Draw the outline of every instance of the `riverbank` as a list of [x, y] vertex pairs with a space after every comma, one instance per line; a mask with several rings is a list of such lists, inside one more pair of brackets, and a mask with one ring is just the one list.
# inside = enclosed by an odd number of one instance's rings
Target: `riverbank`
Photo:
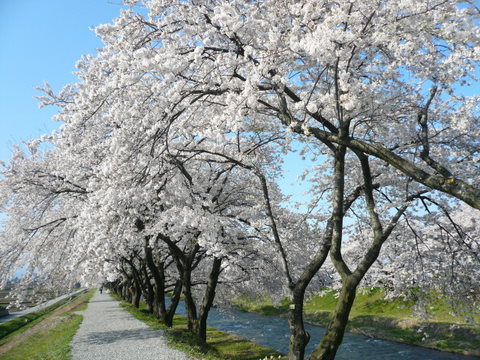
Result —
[[[430, 312], [429, 320], [422, 320], [415, 313], [413, 301], [406, 301], [401, 299], [385, 300], [383, 293], [377, 289], [368, 289], [359, 293], [352, 310], [347, 331], [365, 335], [372, 338], [386, 340], [466, 355], [480, 356], [480, 328], [478, 324], [480, 320], [478, 314], [472, 319], [477, 325], [467, 324], [464, 318], [450, 314], [445, 304], [437, 299], [432, 301], [427, 306]], [[322, 295], [313, 296], [305, 305], [304, 309], [306, 321], [314, 325], [326, 326], [336, 303], [335, 293], [327, 292]], [[279, 304], [273, 305], [271, 298], [265, 297], [254, 299], [242, 297], [232, 300], [232, 304], [237, 310], [260, 313], [266, 315], [286, 316], [289, 304], [284, 300]]]
[[[386, 340], [438, 350], [472, 356], [480, 356], [480, 330], [472, 326], [457, 324], [421, 321], [415, 318], [396, 319], [392, 318], [376, 316], [354, 316], [350, 321], [347, 327], [347, 331], [367, 336], [371, 338]], [[306, 314], [305, 320], [313, 325], [328, 326], [330, 312], [319, 312], [315, 314]]]

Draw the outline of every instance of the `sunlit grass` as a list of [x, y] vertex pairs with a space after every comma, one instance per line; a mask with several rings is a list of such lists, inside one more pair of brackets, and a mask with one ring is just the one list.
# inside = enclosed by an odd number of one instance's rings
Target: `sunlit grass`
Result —
[[66, 299], [43, 310], [45, 311], [29, 314], [21, 318], [14, 319], [0, 326], [4, 328], [4, 332], [9, 332], [1, 341], [1, 343], [7, 343], [15, 338], [42, 321], [57, 321], [58, 324], [46, 331], [41, 330], [37, 331], [27, 337], [19, 342], [14, 348], [0, 355], [1, 360], [66, 360], [71, 359], [70, 352], [70, 343], [82, 321], [83, 317], [71, 312], [86, 309], [89, 301], [95, 292], [94, 288], [86, 293], [78, 296], [71, 301]]
[[74, 335], [78, 329], [83, 319], [82, 315], [73, 314], [69, 314], [63, 318], [60, 323], [52, 329], [45, 332], [41, 332], [29, 337], [20, 343], [16, 347], [1, 355], [1, 360], [67, 360], [71, 359], [70, 349], [70, 343]]
[[9, 337], [20, 333], [25, 331], [39, 322], [56, 309], [65, 304], [66, 300], [64, 300], [59, 302], [48, 307], [41, 311], [31, 313], [24, 316], [13, 319], [0, 325], [0, 345], [6, 342]]
[[242, 311], [257, 312], [266, 315], [277, 315], [286, 314], [288, 310], [289, 306], [289, 301], [286, 299], [282, 299], [279, 304], [274, 304], [272, 300], [269, 296], [262, 296], [254, 299], [244, 296], [240, 296], [232, 300], [233, 305], [238, 309]]
[[[402, 318], [412, 316], [414, 307], [414, 302], [398, 298], [390, 300], [385, 300], [385, 296], [384, 292], [378, 289], [363, 289], [357, 293], [350, 317], [353, 317], [365, 315], [384, 316], [395, 318]], [[315, 295], [307, 301], [304, 308], [306, 314], [318, 312], [330, 312], [334, 310], [337, 302], [335, 291], [328, 291], [321, 295]]]
[[73, 302], [74, 306], [74, 311], [81, 311], [86, 310], [91, 299], [97, 290], [98, 289], [90, 289], [89, 291], [79, 298]]
[[[50, 314], [57, 309], [59, 309], [65, 304], [69, 303], [69, 299], [64, 299], [48, 307], [41, 311], [31, 313], [21, 317], [13, 319], [0, 325], [0, 345], [6, 342], [10, 337], [21, 333], [40, 322]], [[75, 308], [76, 311], [86, 307], [95, 290], [93, 289], [82, 295], [82, 294], [72, 301], [71, 303]]]
[[33, 313], [17, 318], [13, 319], [3, 324], [0, 324], [0, 344], [4, 343], [4, 338], [8, 335], [15, 333], [19, 333], [18, 332], [21, 328], [23, 331], [37, 323], [44, 318], [47, 313], [45, 312], [37, 312]]

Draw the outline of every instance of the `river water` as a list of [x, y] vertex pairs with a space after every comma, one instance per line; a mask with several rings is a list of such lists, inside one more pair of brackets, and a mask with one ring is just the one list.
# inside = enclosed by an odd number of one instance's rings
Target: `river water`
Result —
[[[222, 309], [214, 308], [209, 312], [208, 325], [253, 341], [259, 344], [276, 350], [283, 353], [288, 353], [289, 331], [287, 319], [275, 316], [267, 316], [255, 313], [244, 312], [233, 309]], [[361, 335], [346, 333], [342, 344], [338, 351], [336, 359], [341, 360], [456, 360], [471, 360], [480, 358], [442, 352], [410, 345], [369, 338]], [[324, 333], [325, 329], [321, 327], [307, 324], [306, 328], [312, 337], [305, 353], [309, 354], [315, 349]], [[184, 304], [180, 303], [176, 313], [186, 315]]]

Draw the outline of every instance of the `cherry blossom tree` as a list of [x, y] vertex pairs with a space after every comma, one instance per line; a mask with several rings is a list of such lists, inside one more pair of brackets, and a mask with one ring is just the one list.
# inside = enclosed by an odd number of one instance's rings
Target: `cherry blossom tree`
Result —
[[[231, 130], [249, 124], [252, 130], [265, 129], [286, 129], [317, 140], [334, 153], [336, 159], [344, 157], [347, 151], [355, 151], [363, 164], [368, 163], [367, 155], [374, 156], [399, 170], [416, 182], [450, 195], [478, 208], [477, 167], [478, 147], [469, 137], [478, 121], [474, 99], [463, 98], [454, 93], [455, 86], [474, 78], [474, 70], [478, 60], [477, 33], [474, 21], [476, 8], [453, 3], [438, 2], [419, 5], [408, 1], [392, 4], [373, 2], [358, 4], [348, 2], [313, 6], [307, 2], [283, 2], [282, 6], [266, 1], [260, 3], [240, 2], [230, 3], [210, 2], [191, 4], [187, 2], [168, 3], [149, 2], [144, 5], [151, 10], [149, 19], [127, 13], [121, 25], [100, 27], [99, 32], [113, 41], [125, 42], [127, 29], [144, 28], [146, 42], [152, 39], [162, 44], [144, 57], [143, 64], [148, 67], [152, 58], [160, 55], [164, 65], [172, 66], [183, 98], [183, 108], [186, 114], [200, 101], [208, 105], [208, 117], [214, 125], [228, 123]], [[348, 276], [341, 262], [341, 244], [343, 188], [338, 190], [333, 259], [339, 260], [337, 270]], [[365, 194], [377, 244], [373, 251], [378, 256], [379, 247], [391, 230], [383, 231], [374, 209], [372, 195]], [[339, 343], [336, 339], [328, 347], [321, 346], [316, 358], [333, 358]], [[360, 272], [364, 274], [374, 259], [369, 256]], [[462, 158], [461, 164], [450, 159], [452, 151]], [[268, 27], [269, 31], [259, 32], [254, 30], [262, 26]], [[114, 38], [121, 26], [123, 36]], [[337, 166], [344, 167], [344, 161], [340, 159]]]
[[[480, 259], [478, 249], [478, 236], [475, 225], [478, 220], [478, 212], [465, 205], [452, 208], [443, 205], [440, 209], [434, 209], [441, 204], [432, 204], [426, 195], [423, 200], [428, 206], [429, 212], [422, 213], [417, 210], [415, 214], [411, 211], [407, 212], [407, 216], [400, 223], [392, 236], [395, 240], [386, 243], [381, 255], [376, 263], [372, 267], [364, 282], [365, 286], [379, 286], [385, 289], [388, 295], [394, 297], [409, 295], [405, 291], [410, 289], [417, 302], [416, 306], [428, 312], [427, 308], [423, 306], [422, 293], [428, 299], [432, 293], [441, 294], [450, 301], [451, 312], [470, 318], [472, 312], [478, 305], [478, 283], [476, 274]], [[351, 261], [365, 251], [362, 236], [349, 242], [345, 257]], [[467, 309], [466, 304], [472, 305]]]
[[[478, 33], [475, 23], [479, 11], [467, 3], [438, 1], [426, 4], [405, 1], [388, 4], [380, 2], [365, 2], [361, 4], [346, 2], [314, 4], [309, 2], [260, 2], [238, 1], [233, 3], [217, 2], [175, 2], [147, 1], [144, 5], [149, 12], [148, 18], [127, 10], [114, 24], [98, 27], [97, 32], [107, 44], [106, 49], [122, 48], [121, 52], [111, 52], [109, 58], [112, 68], [128, 68], [137, 61], [136, 74], [144, 78], [155, 76], [166, 80], [168, 99], [176, 101], [183, 116], [192, 111], [196, 104], [215, 98], [210, 104], [212, 124], [227, 123], [230, 130], [245, 126], [245, 116], [255, 113], [247, 122], [252, 128], [265, 129], [286, 128], [328, 144], [337, 143], [381, 159], [428, 187], [447, 193], [478, 208], [478, 193], [475, 181], [477, 150], [474, 136], [478, 119], [476, 98], [462, 96], [457, 87], [475, 79], [475, 67], [478, 61]], [[459, 164], [444, 157], [451, 153], [449, 148], [464, 160]], [[174, 96], [172, 82], [181, 90]], [[255, 31], [265, 25], [270, 31]], [[186, 124], [193, 129], [199, 129], [195, 124]]]
[[[32, 274], [61, 258], [68, 264], [62, 271], [74, 268], [90, 281], [105, 277], [124, 290], [132, 286], [131, 300], [136, 304], [142, 291], [153, 310], [165, 320], [173, 313], [164, 308], [165, 279], [161, 273], [166, 260], [172, 262], [169, 276], [180, 281], [187, 305], [190, 329], [205, 339], [206, 321], [221, 273], [253, 263], [249, 256], [264, 258], [261, 251], [276, 249], [272, 264], [280, 264], [292, 305], [288, 316], [292, 331], [289, 359], [302, 359], [309, 337], [303, 326], [303, 303], [307, 288], [329, 256], [340, 279], [340, 299], [326, 334], [311, 359], [333, 359], [340, 344], [357, 289], [371, 267], [382, 263], [384, 269], [402, 264], [401, 258], [390, 262], [378, 256], [397, 226], [410, 228], [414, 238], [433, 244], [443, 237], [450, 246], [460, 242], [469, 255], [455, 253], [453, 264], [473, 266], [477, 247], [467, 231], [445, 209], [467, 205], [480, 210], [478, 97], [462, 95], [476, 78], [479, 56], [478, 9], [470, 2], [436, 0], [425, 3], [410, 1], [294, 1], [290, 0], [184, 1], [125, 1], [132, 6], [111, 23], [95, 28], [105, 45], [96, 56], [87, 56], [77, 63], [79, 80], [55, 95], [47, 85], [41, 102], [60, 107], [56, 118], [64, 124], [51, 141], [55, 149], [24, 160], [18, 152], [2, 178], [2, 197], [10, 218], [6, 231], [16, 240], [3, 246], [5, 268], [24, 255]], [[309, 173], [312, 180], [311, 204], [322, 204], [299, 216], [281, 208], [282, 196], [275, 184], [282, 155], [290, 150], [292, 141], [302, 143], [318, 164]], [[409, 211], [428, 201], [434, 209], [424, 230]], [[196, 270], [205, 296], [198, 315], [192, 288]], [[313, 251], [303, 265], [297, 261], [305, 245]], [[440, 245], [427, 255], [439, 259], [446, 253]], [[360, 251], [349, 257], [349, 245], [361, 240]], [[46, 254], [48, 242], [59, 251]], [[412, 239], [401, 237], [402, 246], [408, 246]], [[443, 212], [445, 217], [438, 221], [434, 217]], [[347, 225], [354, 218], [359, 226]]]
[[23, 269], [25, 273], [19, 285], [29, 286], [33, 280], [45, 287], [58, 288], [59, 284], [63, 287], [72, 287], [78, 280], [79, 275], [75, 268], [75, 260], [71, 259], [71, 264], [63, 260], [75, 253], [74, 239], [77, 235], [76, 220], [85, 198], [86, 191], [84, 182], [65, 178], [56, 165], [59, 160], [53, 150], [47, 150], [48, 156], [43, 156], [38, 149], [41, 141], [29, 143], [30, 157], [20, 148], [15, 149], [10, 165], [3, 169], [0, 184], [2, 199], [2, 205], [6, 218], [2, 225], [2, 240], [0, 265], [4, 274], [1, 279], [2, 283], [12, 278], [17, 270]]

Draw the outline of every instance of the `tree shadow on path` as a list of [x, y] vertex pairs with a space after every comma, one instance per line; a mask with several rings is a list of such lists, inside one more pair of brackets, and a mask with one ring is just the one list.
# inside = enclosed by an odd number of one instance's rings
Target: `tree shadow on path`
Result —
[[136, 340], [141, 341], [148, 339], [161, 337], [161, 335], [159, 332], [151, 329], [141, 329], [137, 328], [137, 329], [110, 331], [94, 332], [90, 333], [81, 340], [81, 342], [90, 345], [100, 345], [111, 344], [120, 341]]

